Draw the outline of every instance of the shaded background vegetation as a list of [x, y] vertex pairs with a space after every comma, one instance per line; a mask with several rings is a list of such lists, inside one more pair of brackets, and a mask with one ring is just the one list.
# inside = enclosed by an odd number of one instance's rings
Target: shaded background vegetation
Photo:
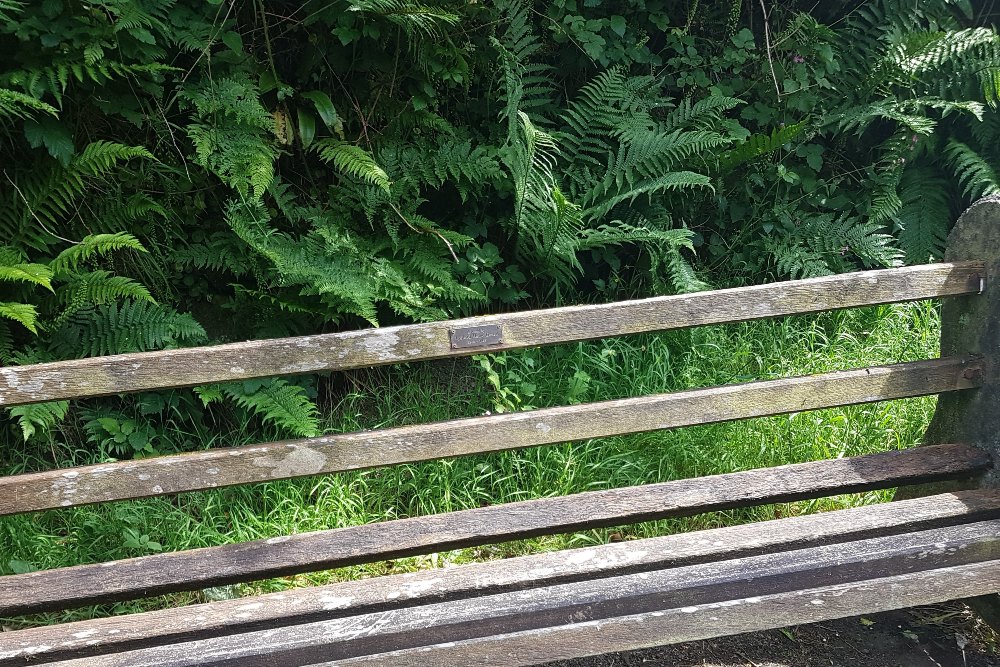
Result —
[[[227, 340], [278, 336], [637, 294], [663, 293], [939, 258], [950, 222], [969, 199], [998, 190], [994, 168], [1000, 136], [995, 106], [1000, 85], [999, 41], [987, 12], [961, 0], [792, 3], [563, 0], [425, 3], [408, 0], [271, 1], [109, 0], [98, 2], [0, 0], [0, 113], [3, 159], [0, 205], [0, 362], [17, 364]], [[223, 403], [302, 435], [317, 432], [312, 385], [273, 379], [169, 394], [132, 406], [147, 416], [187, 413], [197, 423], [205, 406]], [[76, 419], [92, 443], [114, 441], [113, 456], [164, 450], [153, 431], [121, 433], [122, 410], [88, 402]], [[67, 418], [66, 402], [11, 411], [25, 439], [43, 439]]]
[[[599, 0], [418, 2], [414, 0], [41, 0], [0, 0], [0, 365], [447, 318], [466, 314], [685, 291], [935, 260], [956, 214], [974, 198], [998, 191], [1000, 45], [989, 8], [960, 0], [833, 2]], [[252, 381], [115, 398], [6, 409], [0, 416], [0, 467], [7, 473], [343, 430], [628, 395], [872, 362], [933, 355], [937, 331], [932, 309], [914, 306], [637, 340], [486, 357], [471, 366]], [[0, 522], [0, 573], [45, 567], [543, 495], [907, 446], [918, 438], [932, 402], [922, 400], [831, 412], [803, 421], [776, 418], [755, 435], [734, 426], [711, 427], [697, 435], [652, 434], [600, 449], [594, 443], [308, 481], [53, 513]], [[845, 415], [861, 415], [867, 433], [859, 436]], [[427, 410], [428, 391], [442, 407]]]

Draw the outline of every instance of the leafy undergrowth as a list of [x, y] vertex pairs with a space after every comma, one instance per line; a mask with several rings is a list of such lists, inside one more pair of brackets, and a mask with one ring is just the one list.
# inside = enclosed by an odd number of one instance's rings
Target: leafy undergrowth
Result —
[[[0, 519], [0, 552], [12, 560], [0, 564], [5, 571], [50, 568], [271, 537], [564, 494], [730, 472], [803, 461], [868, 454], [917, 444], [933, 410], [934, 398], [917, 398], [478, 456], [155, 499], [73, 509]], [[356, 372], [340, 378], [323, 411], [327, 432], [351, 431], [477, 415], [500, 410], [536, 408], [919, 359], [938, 355], [938, 315], [933, 305], [924, 302], [583, 343], [462, 360]], [[310, 584], [657, 535], [884, 501], [892, 492], [873, 492], [547, 537], [386, 562], [143, 601], [4, 621], [10, 627], [134, 611], [225, 596], [254, 594]], [[202, 443], [206, 447], [249, 444], [256, 437], [249, 431]], [[36, 466], [17, 460], [3, 475]], [[76, 450], [73, 461], [86, 462], [87, 453]]]

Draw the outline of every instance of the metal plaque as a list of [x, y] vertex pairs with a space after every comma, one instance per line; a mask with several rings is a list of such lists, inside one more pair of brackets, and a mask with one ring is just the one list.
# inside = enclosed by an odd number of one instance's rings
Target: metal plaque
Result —
[[452, 349], [474, 348], [498, 345], [502, 344], [502, 326], [496, 324], [450, 329], [450, 341]]

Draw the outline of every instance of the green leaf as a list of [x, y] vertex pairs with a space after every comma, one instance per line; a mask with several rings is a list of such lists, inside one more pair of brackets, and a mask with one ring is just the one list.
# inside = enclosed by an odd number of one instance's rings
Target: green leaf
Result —
[[19, 323], [33, 333], [37, 335], [37, 310], [35, 306], [29, 304], [6, 302], [0, 302], [0, 317], [12, 320]]
[[315, 119], [311, 114], [300, 109], [297, 110], [298, 122], [298, 132], [303, 147], [307, 148], [311, 145], [315, 138], [316, 132], [316, 124]]
[[62, 123], [54, 118], [43, 118], [39, 120], [29, 120], [24, 123], [24, 134], [30, 145], [34, 148], [45, 147], [51, 156], [60, 161], [64, 166], [68, 165], [74, 153], [74, 145], [69, 129]]
[[237, 32], [233, 31], [228, 31], [222, 35], [222, 42], [233, 51], [242, 54], [243, 52], [243, 43], [241, 35]]
[[624, 17], [619, 15], [613, 15], [610, 19], [610, 28], [619, 36], [624, 36], [626, 28], [626, 21]]
[[313, 102], [315, 106], [316, 110], [324, 124], [332, 131], [337, 132], [340, 122], [337, 112], [329, 96], [324, 92], [316, 90], [302, 93], [302, 97]]
[[37, 568], [31, 563], [26, 561], [15, 559], [8, 561], [8, 565], [14, 574], [25, 574], [37, 571]]

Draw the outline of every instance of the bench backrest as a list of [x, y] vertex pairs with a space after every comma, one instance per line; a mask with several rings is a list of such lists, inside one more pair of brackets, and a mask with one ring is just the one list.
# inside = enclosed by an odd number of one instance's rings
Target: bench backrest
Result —
[[[943, 401], [927, 441], [962, 445], [927, 449], [922, 455], [897, 466], [894, 454], [876, 455], [863, 471], [846, 464], [819, 461], [808, 474], [791, 475], [782, 468], [742, 473], [711, 488], [692, 480], [683, 501], [667, 500], [654, 485], [454, 513], [445, 520], [432, 517], [353, 528], [349, 535], [271, 539], [266, 563], [256, 563], [262, 544], [230, 545], [211, 573], [200, 575], [199, 551], [159, 555], [155, 571], [146, 559], [115, 567], [117, 586], [105, 572], [40, 573], [33, 588], [13, 582], [10, 589], [27, 597], [0, 605], [0, 612], [17, 613], [147, 594], [371, 561], [485, 542], [732, 507], [969, 476], [987, 469], [997, 450], [997, 419], [995, 385], [994, 359], [1000, 339], [996, 303], [1000, 288], [991, 288], [986, 277], [1000, 274], [999, 201], [983, 200], [963, 216], [952, 235], [946, 263], [862, 272], [766, 285], [598, 305], [579, 306], [388, 328], [0, 368], [0, 407], [271, 376], [341, 370], [672, 329], [946, 296], [942, 358], [837, 372], [418, 425], [32, 473], [0, 479], [0, 515], [130, 499], [669, 428], [939, 393], [953, 397]], [[317, 556], [321, 550], [337, 543], [339, 555]]]

